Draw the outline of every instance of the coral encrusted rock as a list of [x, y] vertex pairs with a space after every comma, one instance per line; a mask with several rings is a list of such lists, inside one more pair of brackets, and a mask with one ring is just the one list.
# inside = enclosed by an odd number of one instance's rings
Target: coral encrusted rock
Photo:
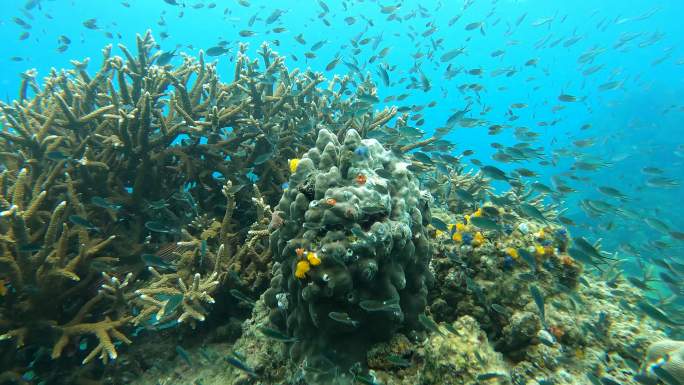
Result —
[[347, 368], [357, 362], [366, 363], [365, 354], [371, 344], [390, 339], [396, 331], [419, 329], [418, 316], [426, 306], [427, 285], [431, 278], [427, 267], [431, 256], [426, 227], [430, 222], [429, 203], [432, 197], [421, 189], [407, 162], [386, 149], [375, 139], [362, 139], [356, 130], [347, 130], [342, 145], [336, 136], [326, 129], [320, 129], [315, 146], [299, 160], [292, 160], [289, 184], [275, 210], [275, 215], [282, 216], [282, 225], [272, 233], [270, 241], [273, 255], [278, 264], [265, 299], [271, 309], [270, 320], [272, 325], [292, 337], [291, 358], [296, 362], [306, 359], [310, 362], [323, 356], [341, 368]]

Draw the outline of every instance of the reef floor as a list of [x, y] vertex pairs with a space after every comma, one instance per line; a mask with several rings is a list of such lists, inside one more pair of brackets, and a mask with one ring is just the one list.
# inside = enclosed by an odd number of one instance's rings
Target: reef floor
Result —
[[[575, 385], [591, 383], [595, 380], [606, 379], [625, 385], [639, 384], [633, 379], [644, 351], [654, 342], [666, 338], [653, 321], [622, 308], [611, 292], [629, 287], [609, 287], [603, 282], [587, 278], [572, 297], [561, 293], [546, 299], [546, 322], [553, 324], [554, 336], [549, 337], [541, 326], [533, 302], [514, 311], [504, 332], [508, 338], [519, 340], [519, 349], [503, 353], [496, 350], [495, 345], [472, 316], [460, 316], [452, 324], [441, 323], [438, 330], [425, 335], [424, 339], [413, 341], [403, 334], [397, 334], [391, 341], [375, 345], [368, 353], [368, 364], [377, 384], [482, 384]], [[124, 380], [134, 385], [196, 384], [200, 385], [306, 383], [303, 377], [296, 383], [297, 369], [287, 367], [287, 350], [284, 343], [268, 339], [257, 329], [266, 319], [268, 311], [261, 298], [255, 306], [251, 317], [242, 323], [242, 335], [233, 343], [213, 343], [191, 346], [179, 351], [176, 336], [139, 345], [138, 349], [146, 356], [154, 358], [152, 366], [133, 375], [123, 374], [126, 378], [109, 379], [113, 381]], [[230, 365], [227, 358], [238, 351], [254, 374], [249, 373]], [[582, 301], [580, 306], [571, 305], [573, 301]], [[130, 361], [122, 366], [132, 369]], [[118, 375], [130, 371], [118, 371]]]

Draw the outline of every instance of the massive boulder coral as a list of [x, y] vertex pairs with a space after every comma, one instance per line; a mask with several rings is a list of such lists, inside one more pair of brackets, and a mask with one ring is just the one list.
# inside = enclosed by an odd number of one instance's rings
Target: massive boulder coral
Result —
[[272, 310], [270, 317], [272, 324], [294, 337], [290, 352], [295, 361], [314, 357], [323, 353], [334, 355], [336, 364], [342, 367], [365, 361], [365, 349], [374, 342], [389, 339], [397, 330], [419, 328], [418, 317], [425, 308], [429, 275], [428, 264], [431, 255], [426, 225], [430, 222], [429, 194], [420, 190], [417, 180], [404, 162], [374, 139], [362, 139], [354, 129], [346, 131], [342, 145], [336, 136], [323, 127], [319, 132], [315, 147], [308, 151], [301, 160], [293, 160], [289, 184], [274, 212], [280, 225], [271, 236], [272, 254], [279, 264], [265, 298]]

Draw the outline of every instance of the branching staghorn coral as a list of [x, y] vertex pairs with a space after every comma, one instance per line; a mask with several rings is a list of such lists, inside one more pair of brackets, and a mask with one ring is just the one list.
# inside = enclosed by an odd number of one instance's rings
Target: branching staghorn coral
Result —
[[260, 290], [264, 290], [270, 279], [269, 275], [272, 263], [270, 249], [268, 246], [269, 237], [274, 228], [280, 225], [281, 218], [276, 214], [272, 212], [270, 206], [265, 203], [264, 198], [255, 185], [252, 200], [256, 209], [256, 219], [248, 229], [246, 238], [244, 241], [231, 256], [228, 267], [232, 272], [239, 273], [242, 285], [248, 287], [250, 291], [258, 295]]
[[153, 277], [151, 282], [134, 292], [138, 297], [137, 303], [142, 309], [134, 320], [134, 324], [148, 322], [151, 316], [154, 316], [154, 323], [162, 323], [174, 318], [178, 323], [189, 322], [194, 329], [197, 321], [204, 321], [208, 312], [204, 306], [215, 302], [211, 295], [218, 286], [220, 281], [220, 257], [223, 252], [223, 247], [220, 247], [215, 258], [214, 268], [210, 275], [203, 278], [200, 273], [196, 273], [187, 281], [178, 273], [161, 274], [151, 266], [149, 270]]
[[[448, 194], [445, 199], [451, 212], [460, 213], [475, 209], [477, 208], [477, 202], [484, 201], [487, 196], [492, 194], [493, 190], [489, 183], [482, 172], [465, 171], [461, 169], [460, 170], [450, 173], [448, 181], [451, 187], [448, 191]], [[463, 195], [458, 191], [465, 191], [472, 199], [464, 199]]]
[[557, 219], [560, 214], [560, 204], [557, 202], [548, 202], [545, 194], [535, 194], [534, 190], [530, 188], [526, 185], [521, 183], [513, 183], [510, 190], [506, 192], [503, 196], [514, 204], [520, 204], [524, 202], [533, 206], [543, 213], [544, 217], [548, 220], [553, 221], [557, 220]]
[[71, 339], [77, 337], [87, 334], [93, 334], [99, 341], [98, 345], [81, 361], [85, 364], [89, 362], [99, 354], [99, 358], [105, 363], [110, 359], [116, 359], [118, 355], [112, 340], [113, 339], [129, 344], [132, 342], [121, 332], [117, 329], [127, 324], [131, 317], [124, 317], [116, 320], [112, 320], [106, 315], [103, 321], [95, 322], [83, 322], [83, 320], [91, 309], [102, 297], [98, 295], [85, 304], [73, 319], [66, 324], [56, 327], [59, 331], [60, 335], [53, 347], [51, 355], [53, 359], [60, 357], [64, 349]]
[[[16, 174], [12, 187], [8, 189], [3, 186], [4, 206], [11, 205], [0, 214], [0, 228], [2, 232], [0, 243], [3, 255], [0, 259], [0, 273], [8, 278], [13, 290], [7, 296], [0, 324], [3, 333], [0, 339], [13, 339], [17, 348], [34, 341], [34, 334], [39, 330], [50, 325], [55, 328], [68, 328], [73, 331], [87, 313], [82, 309], [73, 320], [63, 326], [55, 326], [64, 315], [63, 308], [72, 299], [68, 297], [82, 288], [83, 282], [88, 282], [92, 272], [88, 268], [91, 262], [98, 260], [102, 262], [115, 260], [101, 255], [116, 236], [102, 237], [98, 234], [91, 235], [89, 231], [79, 226], [71, 227], [65, 223], [70, 210], [78, 211], [79, 202], [77, 196], [70, 196], [68, 201], [59, 202], [51, 213], [43, 210], [41, 206], [47, 196], [47, 189], [41, 189], [49, 177], [45, 171], [36, 177], [25, 167]], [[95, 334], [100, 325], [78, 325], [78, 330]], [[3, 174], [3, 184], [7, 182], [10, 173], [6, 170]], [[89, 302], [82, 306], [88, 310], [93, 305]]]

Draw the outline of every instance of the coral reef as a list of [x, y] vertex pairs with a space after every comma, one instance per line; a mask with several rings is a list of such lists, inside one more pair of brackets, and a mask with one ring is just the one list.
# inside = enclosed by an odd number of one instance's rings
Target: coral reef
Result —
[[[525, 306], [511, 310], [522, 316], [511, 315], [511, 326], [510, 335], [520, 341], [515, 351], [501, 351], [476, 319], [468, 315], [459, 317], [453, 322], [439, 324], [436, 329], [417, 339], [408, 334], [397, 333], [388, 341], [377, 343], [370, 347], [363, 364], [369, 369], [366, 375], [357, 375], [355, 383], [368, 383], [406, 385], [416, 384], [461, 383], [542, 384], [546, 382], [564, 385], [580, 385], [604, 378], [623, 384], [635, 385], [640, 384], [633, 377], [640, 371], [638, 362], [655, 340], [660, 341], [665, 337], [654, 323], [624, 311], [619, 304], [614, 303], [611, 291], [617, 290], [589, 277], [590, 287], [582, 285], [573, 293], [557, 293], [547, 301], [551, 304], [546, 308], [547, 323], [563, 329], [564, 333], [545, 335], [539, 316]], [[243, 334], [233, 346], [215, 346], [225, 355], [234, 350], [244, 355], [246, 364], [256, 372], [257, 378], [234, 368], [226, 368], [208, 363], [174, 375], [177, 383], [190, 383], [199, 377], [206, 384], [220, 383], [230, 377], [233, 384], [263, 383], [274, 384], [285, 383], [300, 384], [326, 381], [341, 384], [354, 383], [354, 377], [343, 371], [334, 371], [334, 362], [319, 362], [306, 360], [294, 368], [288, 368], [289, 353], [286, 344], [271, 340], [262, 334], [262, 327], [268, 324], [271, 310], [261, 298], [256, 304], [251, 318], [243, 323]], [[174, 368], [182, 365], [182, 358], [173, 361], [161, 373], [174, 372]], [[663, 352], [654, 348], [649, 356], [657, 362]], [[158, 378], [152, 372], [148, 379], [134, 384], [149, 384]]]
[[[389, 129], [385, 124], [397, 115], [396, 109], [372, 110], [373, 102], [363, 98], [375, 91], [371, 81], [352, 82], [348, 77], [326, 80], [318, 73], [287, 70], [283, 59], [264, 44], [259, 51], [260, 61], [246, 57], [247, 45], [240, 45], [229, 82], [220, 81], [216, 63], [185, 55], [178, 66], [156, 64], [162, 53], [149, 31], [137, 39], [135, 52], [120, 44], [121, 56], [112, 55], [112, 46], [103, 48], [101, 65], [94, 74], [88, 72], [90, 60], [74, 61], [72, 70], [52, 70], [39, 85], [35, 69], [24, 72], [18, 100], [0, 104], [0, 249], [0, 276], [4, 293], [0, 300], [0, 372], [12, 379], [30, 371], [33, 379], [69, 381], [70, 376], [99, 371], [92, 363], [94, 356], [106, 361], [121, 355], [116, 340], [128, 342], [139, 329], [165, 330], [187, 320], [192, 327], [207, 316], [213, 300], [222, 317], [244, 314], [245, 298], [257, 298], [269, 285], [272, 262], [267, 238], [280, 219], [269, 207], [279, 201], [287, 178], [288, 159], [296, 158], [315, 144], [320, 122], [335, 134], [354, 128], [364, 133]], [[86, 370], [62, 376], [59, 371], [86, 359]], [[62, 366], [52, 365], [41, 348], [53, 349]], [[96, 347], [83, 352], [71, 345]], [[407, 119], [399, 119], [394, 129], [401, 129]]]
[[289, 184], [275, 210], [282, 217], [283, 225], [272, 233], [271, 242], [274, 259], [280, 263], [265, 298], [272, 310], [271, 323], [295, 338], [290, 350], [293, 358], [297, 362], [331, 351], [340, 356], [334, 360], [344, 369], [365, 358], [366, 347], [373, 342], [389, 339], [399, 329], [411, 330], [419, 327], [418, 316], [426, 306], [427, 284], [430, 279], [427, 268], [431, 254], [426, 226], [430, 222], [429, 193], [420, 190], [406, 163], [386, 149], [375, 139], [362, 139], [356, 130], [347, 131], [341, 144], [333, 133], [322, 127], [314, 147], [299, 160]]
[[[642, 306], [649, 298], [630, 289], [615, 269], [619, 261], [582, 237], [573, 238], [557, 221], [561, 208], [544, 193], [490, 166], [468, 171], [450, 152], [455, 145], [437, 136], [427, 138], [393, 107], [373, 110], [379, 98], [370, 76], [324, 78], [320, 73], [287, 69], [283, 58], [263, 44], [257, 61], [246, 57], [247, 45], [240, 45], [228, 83], [220, 81], [217, 64], [185, 55], [178, 66], [156, 64], [161, 54], [150, 32], [137, 38], [137, 53], [119, 45], [124, 57], [113, 56], [110, 45], [103, 50], [102, 65], [93, 76], [86, 71], [90, 60], [74, 61], [74, 69], [50, 72], [40, 86], [33, 70], [25, 72], [18, 100], [0, 106], [0, 382], [90, 383], [225, 383], [229, 377], [235, 385], [259, 383], [404, 384], [470, 383], [553, 384], [613, 383], [634, 384], [638, 372], [654, 382], [667, 373], [681, 377], [682, 343], [669, 341], [658, 323], [677, 324], [664, 313]], [[509, 183], [511, 189], [497, 196], [491, 180]]]

